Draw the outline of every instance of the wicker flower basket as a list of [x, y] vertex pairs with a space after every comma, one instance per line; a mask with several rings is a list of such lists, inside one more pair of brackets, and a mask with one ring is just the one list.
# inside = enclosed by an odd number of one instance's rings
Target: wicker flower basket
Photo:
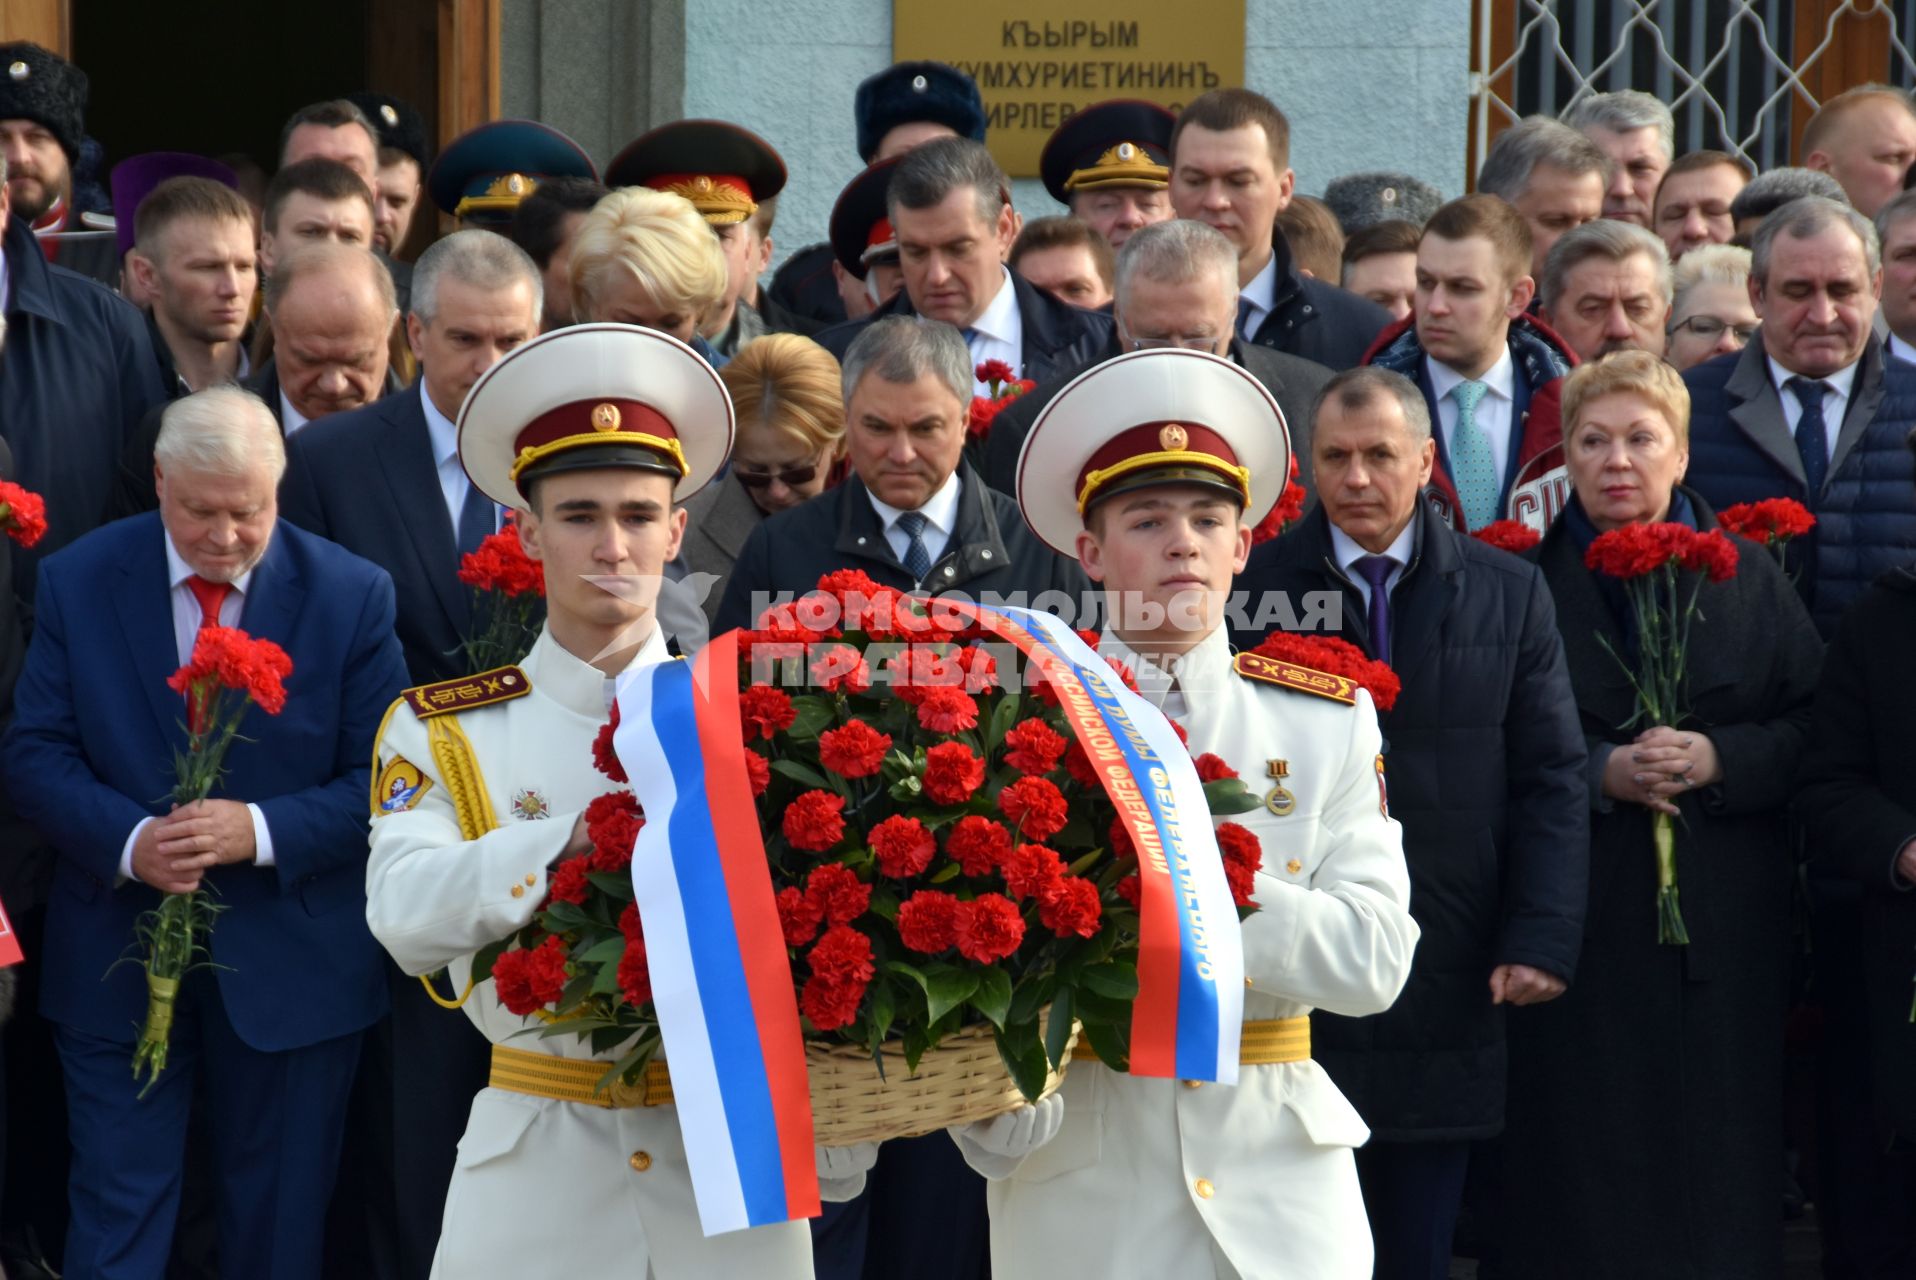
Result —
[[[979, 1025], [951, 1035], [920, 1059], [917, 1074], [908, 1074], [902, 1044], [893, 1040], [882, 1047], [886, 1071], [881, 1079], [868, 1051], [856, 1045], [808, 1042], [806, 1048], [816, 1141], [821, 1145], [838, 1146], [915, 1136], [1003, 1114], [1025, 1105], [1025, 1100], [1006, 1070], [989, 1026]], [[1048, 1096], [1060, 1086], [1080, 1031], [1075, 1022], [1059, 1067], [1048, 1074], [1041, 1096]]]

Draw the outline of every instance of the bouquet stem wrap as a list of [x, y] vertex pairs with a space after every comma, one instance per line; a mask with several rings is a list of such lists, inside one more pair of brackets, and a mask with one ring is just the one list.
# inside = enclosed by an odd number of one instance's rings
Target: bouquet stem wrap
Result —
[[1658, 943], [1672, 945], [1687, 945], [1690, 940], [1681, 915], [1676, 877], [1674, 823], [1670, 815], [1658, 812], [1654, 817], [1653, 833], [1657, 860], [1657, 903], [1659, 927]]

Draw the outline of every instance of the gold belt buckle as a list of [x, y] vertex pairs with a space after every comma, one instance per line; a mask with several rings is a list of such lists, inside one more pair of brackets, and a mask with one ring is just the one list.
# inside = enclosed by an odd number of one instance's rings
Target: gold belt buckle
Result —
[[648, 1093], [645, 1078], [643, 1074], [637, 1083], [628, 1083], [622, 1079], [617, 1079], [596, 1097], [605, 1099], [603, 1105], [615, 1108], [631, 1108], [646, 1106]]

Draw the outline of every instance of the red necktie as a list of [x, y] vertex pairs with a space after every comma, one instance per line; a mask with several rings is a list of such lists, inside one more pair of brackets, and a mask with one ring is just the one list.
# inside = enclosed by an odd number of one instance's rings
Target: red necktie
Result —
[[220, 625], [220, 611], [224, 600], [233, 587], [230, 583], [212, 582], [196, 574], [188, 577], [186, 583], [200, 606], [202, 616], [199, 629]]

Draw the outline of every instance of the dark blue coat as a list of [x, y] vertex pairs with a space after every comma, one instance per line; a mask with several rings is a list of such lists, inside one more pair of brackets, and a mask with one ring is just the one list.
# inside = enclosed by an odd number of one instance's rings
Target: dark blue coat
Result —
[[1391, 322], [1390, 314], [1376, 303], [1324, 281], [1298, 274], [1284, 233], [1274, 228], [1272, 250], [1276, 261], [1274, 306], [1250, 341], [1257, 345], [1299, 356], [1340, 371], [1358, 366], [1376, 338]]
[[1879, 576], [1916, 558], [1916, 464], [1905, 442], [1916, 416], [1916, 366], [1884, 359], [1881, 344], [1872, 336], [1861, 359], [1843, 423], [1836, 430], [1835, 453], [1821, 493], [1807, 494], [1803, 467], [1758, 335], [1740, 354], [1720, 356], [1684, 373], [1692, 398], [1690, 429], [1691, 458], [1685, 482], [1719, 510], [1734, 504], [1784, 496], [1804, 503], [1817, 516], [1818, 526], [1790, 546], [1790, 566], [1817, 628], [1827, 639], [1844, 610]]
[[[212, 959], [228, 968], [193, 975], [192, 981], [215, 982], [239, 1038], [264, 1053], [301, 1047], [361, 1030], [383, 1014], [387, 1004], [384, 958], [366, 925], [364, 888], [371, 748], [385, 711], [408, 681], [394, 627], [393, 587], [385, 571], [281, 521], [251, 582], [239, 626], [284, 648], [293, 660], [285, 707], [277, 717], [250, 708], [215, 795], [259, 804], [272, 839], [276, 864], [219, 866], [206, 876], [224, 907], [212, 935]], [[116, 884], [122, 848], [140, 820], [167, 811], [173, 753], [184, 747], [183, 700], [165, 685], [177, 665], [163, 527], [156, 513], [109, 524], [42, 563], [35, 631], [15, 694], [15, 718], [5, 740], [4, 778], [18, 812], [44, 834], [60, 854], [47, 917], [41, 999], [46, 1017], [98, 1037], [127, 1042], [145, 1014], [146, 986], [136, 965], [106, 973], [132, 938], [134, 923], [161, 895], [138, 881]]]
[[[1361, 1019], [1313, 1014], [1313, 1051], [1382, 1141], [1470, 1139], [1496, 1134], [1504, 1120], [1505, 1016], [1490, 1000], [1489, 975], [1500, 964], [1524, 964], [1571, 980], [1579, 954], [1587, 889], [1586, 754], [1549, 591], [1538, 568], [1456, 532], [1421, 502], [1415, 556], [1392, 593], [1392, 665], [1404, 686], [1393, 709], [1380, 714], [1391, 812], [1402, 824], [1413, 911], [1422, 931], [1408, 986], [1390, 1011]], [[1285, 592], [1299, 610], [1307, 593], [1330, 591], [1342, 599], [1341, 625], [1333, 634], [1370, 652], [1364, 598], [1336, 567], [1326, 511], [1318, 506], [1292, 531], [1257, 548], [1235, 586], [1253, 610], [1262, 592]], [[1234, 639], [1247, 648], [1263, 637], [1240, 632]]]
[[0, 346], [0, 434], [13, 451], [16, 482], [46, 498], [48, 531], [35, 549], [12, 548], [15, 580], [30, 599], [37, 562], [102, 523], [114, 493], [122, 452], [147, 410], [168, 400], [143, 318], [134, 307], [95, 281], [47, 263], [26, 222], [9, 217], [1, 239], [9, 277], [4, 346]]

